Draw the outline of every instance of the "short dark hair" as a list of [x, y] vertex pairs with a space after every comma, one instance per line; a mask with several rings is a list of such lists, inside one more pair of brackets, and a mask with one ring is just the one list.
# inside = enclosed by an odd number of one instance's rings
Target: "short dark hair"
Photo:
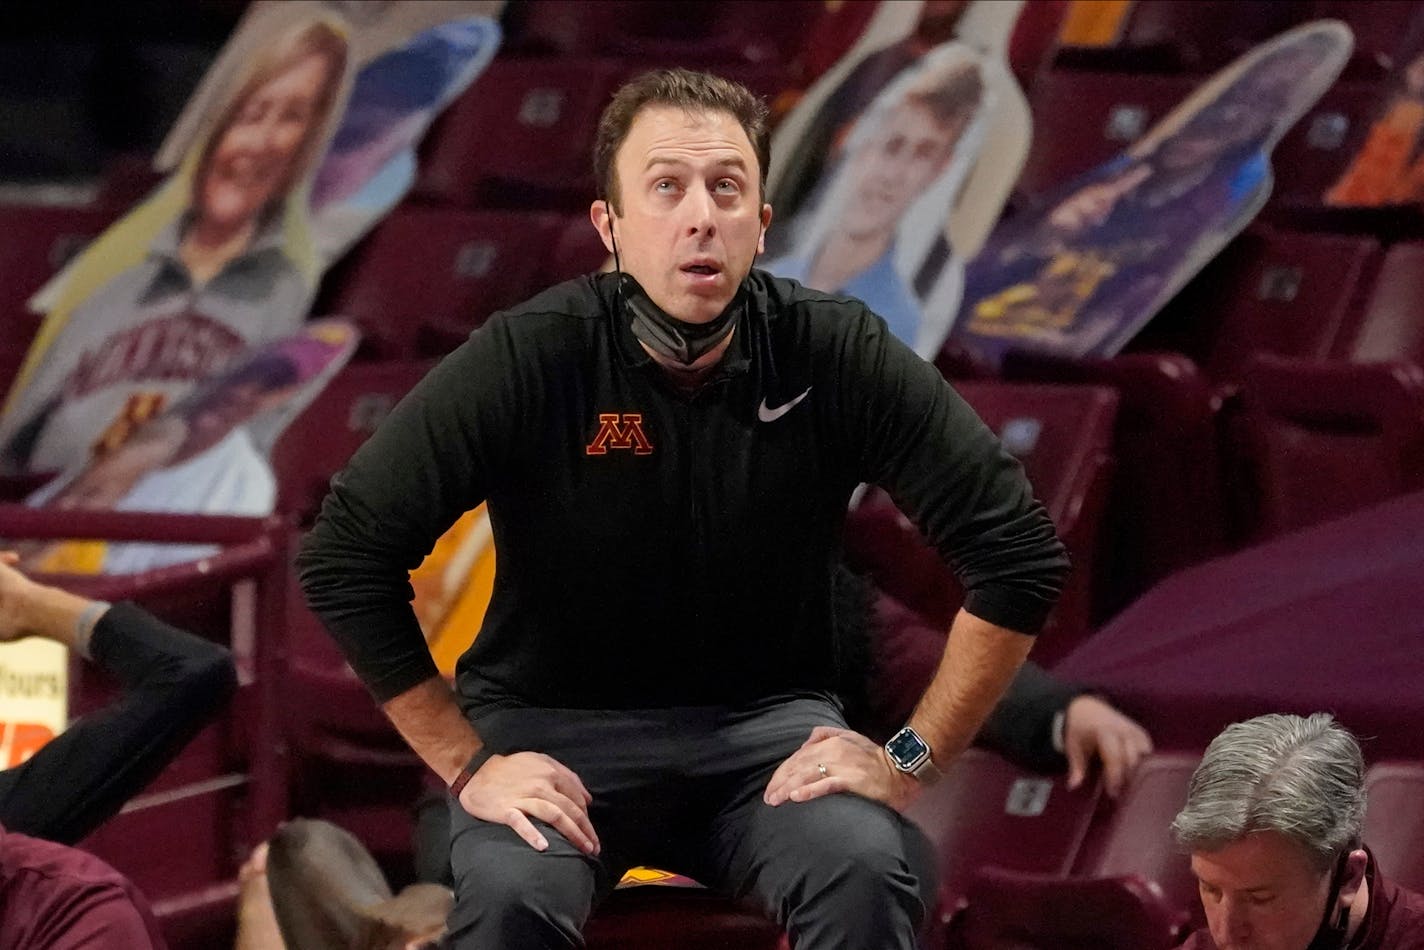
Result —
[[736, 119], [752, 144], [759, 166], [759, 192], [765, 195], [765, 183], [770, 155], [768, 120], [769, 111], [764, 101], [741, 84], [709, 73], [674, 68], [656, 70], [641, 74], [617, 90], [601, 115], [593, 152], [594, 173], [600, 195], [618, 212], [619, 196], [614, 160], [638, 113], [647, 106], [670, 106], [695, 111], [728, 113]]

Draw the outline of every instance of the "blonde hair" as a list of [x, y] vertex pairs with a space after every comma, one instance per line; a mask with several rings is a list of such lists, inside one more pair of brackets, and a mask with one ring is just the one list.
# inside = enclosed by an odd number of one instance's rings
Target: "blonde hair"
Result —
[[191, 201], [196, 207], [201, 199], [199, 193], [216, 149], [246, 103], [261, 87], [308, 57], [319, 56], [327, 62], [327, 73], [314, 108], [313, 118], [282, 185], [274, 193], [273, 202], [283, 201], [293, 185], [304, 177], [317, 160], [326, 136], [326, 127], [341, 89], [348, 57], [348, 43], [343, 33], [332, 23], [317, 19], [294, 28], [261, 49], [246, 71], [235, 93], [231, 95], [206, 134], [191, 181]]

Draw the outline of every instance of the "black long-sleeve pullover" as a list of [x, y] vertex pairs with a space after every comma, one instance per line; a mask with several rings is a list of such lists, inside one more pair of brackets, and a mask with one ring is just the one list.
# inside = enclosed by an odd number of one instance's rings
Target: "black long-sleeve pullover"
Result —
[[753, 270], [731, 346], [712, 376], [692, 396], [680, 391], [640, 347], [624, 319], [611, 276], [587, 277], [564, 283], [490, 319], [414, 388], [337, 477], [297, 562], [305, 595], [377, 699], [389, 699], [437, 673], [411, 610], [408, 574], [459, 515], [487, 499], [499, 559], [493, 596], [477, 639], [458, 664], [458, 689], [466, 708], [500, 702], [587, 709], [722, 704], [795, 690], [832, 690], [839, 664], [829, 591], [849, 495], [861, 481], [883, 485], [955, 569], [967, 591], [966, 608], [982, 620], [1036, 634], [1058, 594], [1068, 564], [1063, 549], [1017, 463], [932, 366], [901, 344], [863, 304]]

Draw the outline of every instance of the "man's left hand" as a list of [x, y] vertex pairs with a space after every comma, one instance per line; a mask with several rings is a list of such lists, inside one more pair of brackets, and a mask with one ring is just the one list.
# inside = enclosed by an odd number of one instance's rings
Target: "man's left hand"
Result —
[[917, 779], [894, 768], [882, 747], [866, 737], [848, 729], [818, 725], [801, 747], [779, 766], [769, 782], [764, 795], [766, 804], [777, 806], [789, 801], [799, 803], [835, 793], [849, 792], [884, 803], [900, 811], [916, 797], [921, 787]]

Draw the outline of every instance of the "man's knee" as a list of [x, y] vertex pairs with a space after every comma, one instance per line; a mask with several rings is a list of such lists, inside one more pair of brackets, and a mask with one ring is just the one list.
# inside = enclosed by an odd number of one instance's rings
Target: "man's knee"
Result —
[[919, 930], [937, 888], [932, 848], [913, 826], [883, 807], [858, 799], [832, 805], [825, 821], [809, 823], [802, 843], [803, 857], [798, 882], [788, 890], [781, 909], [793, 931], [811, 925], [848, 934], [885, 928]]
[[504, 826], [485, 826], [481, 822], [455, 835], [451, 853], [456, 903], [449, 922], [450, 945], [457, 948], [535, 947], [582, 947], [581, 930], [589, 914], [597, 885], [598, 873], [595, 864], [550, 828], [541, 827], [551, 844], [546, 852], [536, 852]]

